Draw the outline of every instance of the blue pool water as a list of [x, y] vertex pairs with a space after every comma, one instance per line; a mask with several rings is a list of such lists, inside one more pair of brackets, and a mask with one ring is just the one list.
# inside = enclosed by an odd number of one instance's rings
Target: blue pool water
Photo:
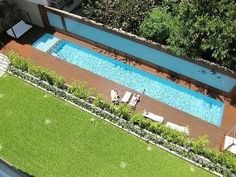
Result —
[[33, 45], [33, 47], [34, 47], [44, 52], [45, 52], [57, 42], [60, 39], [52, 35], [48, 34], [44, 34], [40, 39], [41, 40], [37, 40]]
[[[224, 105], [222, 102], [181, 86], [173, 82], [159, 77], [150, 73], [113, 59], [109, 57], [79, 45], [63, 40], [54, 46], [51, 54], [56, 57], [60, 59], [76, 65], [115, 82], [139, 92], [142, 92], [145, 88], [145, 94], [159, 101], [195, 116], [201, 119], [213, 124], [217, 126], [221, 126], [221, 123]], [[36, 48], [45, 52], [52, 46], [54, 40], [54, 44], [60, 39], [49, 34], [46, 34], [36, 41], [33, 46]]]

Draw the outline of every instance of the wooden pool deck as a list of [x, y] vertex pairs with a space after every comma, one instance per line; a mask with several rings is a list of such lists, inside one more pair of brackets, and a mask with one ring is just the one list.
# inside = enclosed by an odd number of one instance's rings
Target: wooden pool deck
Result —
[[219, 99], [225, 103], [221, 128], [206, 122], [196, 117], [167, 105], [143, 94], [141, 94], [141, 100], [137, 106], [136, 111], [140, 112], [144, 110], [144, 109], [165, 117], [165, 122], [170, 121], [180, 125], [187, 126], [190, 128], [190, 137], [197, 137], [207, 135], [208, 138], [212, 147], [221, 148], [224, 141], [224, 136], [236, 123], [236, 107], [230, 104], [229, 100], [223, 97], [224, 96], [215, 95], [208, 91], [195, 85], [179, 79], [174, 78], [167, 74], [157, 70], [130, 60], [83, 41], [71, 37], [55, 31], [45, 31], [40, 28], [35, 27], [27, 33], [21, 38], [17, 40], [4, 36], [3, 40], [5, 47], [1, 49], [1, 52], [5, 53], [11, 49], [26, 57], [31, 59], [40, 65], [53, 70], [65, 78], [66, 82], [70, 83], [76, 80], [84, 82], [90, 87], [94, 87], [101, 93], [109, 99], [110, 99], [110, 89], [115, 88], [119, 90], [121, 96], [128, 90], [136, 94], [136, 91], [127, 88], [88, 71], [66, 62], [55, 58], [48, 54], [35, 49], [31, 46], [40, 36], [47, 32], [56, 35], [63, 39], [69, 40], [75, 43], [80, 44], [104, 54], [111, 56], [115, 59], [120, 60], [134, 66], [145, 70], [154, 74], [173, 81], [186, 87], [204, 94], [213, 96], [214, 98]]

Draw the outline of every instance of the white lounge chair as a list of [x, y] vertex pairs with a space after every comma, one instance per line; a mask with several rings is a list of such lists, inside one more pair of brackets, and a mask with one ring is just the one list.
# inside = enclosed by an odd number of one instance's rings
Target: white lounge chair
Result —
[[164, 121], [164, 117], [160, 116], [150, 112], [146, 111], [144, 111], [143, 116], [150, 119], [154, 120], [154, 121], [162, 123]]
[[12, 27], [6, 31], [8, 35], [14, 38], [19, 38], [28, 31], [32, 28], [32, 25], [30, 25], [26, 23], [22, 20], [21, 20]]
[[140, 95], [134, 94], [131, 99], [129, 103], [129, 104], [131, 107], [135, 107], [136, 105], [140, 100]]
[[121, 100], [121, 102], [126, 103], [128, 103], [130, 99], [130, 98], [132, 95], [132, 93], [128, 91], [126, 91], [126, 92]]
[[225, 136], [224, 146], [224, 150], [226, 150], [226, 149], [234, 154], [236, 154], [236, 138], [229, 136]]
[[177, 131], [185, 133], [187, 135], [189, 135], [189, 129], [187, 127], [181, 126], [171, 122], [167, 122], [166, 126]]
[[111, 98], [112, 102], [116, 103], [119, 102], [119, 96], [117, 90], [113, 89], [111, 91]]

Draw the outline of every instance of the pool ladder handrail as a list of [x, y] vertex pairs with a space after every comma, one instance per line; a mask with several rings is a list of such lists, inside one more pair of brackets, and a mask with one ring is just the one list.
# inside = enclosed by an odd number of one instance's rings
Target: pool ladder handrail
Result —
[[64, 60], [65, 59], [61, 54], [57, 53], [58, 52], [54, 50], [56, 49], [52, 48], [51, 51], [52, 52], [48, 54], [50, 54], [54, 51], [56, 54], [57, 55], [62, 59]]
[[64, 59], [64, 57], [55, 51], [55, 48], [64, 40], [60, 39], [54, 43], [46, 52], [47, 53], [51, 55], [53, 51], [61, 58]]

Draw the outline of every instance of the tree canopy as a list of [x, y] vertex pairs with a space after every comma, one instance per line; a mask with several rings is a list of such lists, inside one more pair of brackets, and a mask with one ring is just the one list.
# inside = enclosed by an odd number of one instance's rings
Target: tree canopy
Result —
[[155, 0], [114, 0], [86, 0], [83, 6], [83, 13], [88, 17], [94, 20], [108, 25], [112, 27], [121, 28], [124, 30], [135, 33], [138, 27], [148, 11], [152, 8], [154, 7]]
[[[201, 57], [210, 60], [233, 69], [236, 69], [236, 39], [235, 41], [236, 33], [236, 5], [234, 1], [230, 0], [195, 0], [187, 1], [165, 0], [160, 8], [152, 10], [142, 23], [140, 27], [140, 34], [155, 41], [162, 42], [159, 37], [160, 36], [165, 37], [165, 41], [173, 51], [177, 54], [187, 55], [193, 57]], [[153, 39], [154, 33], [158, 35], [155, 39]]]
[[94, 20], [108, 25], [112, 27], [121, 28], [125, 30], [142, 36], [157, 42], [168, 46], [175, 53], [179, 55], [186, 55], [195, 58], [201, 57], [207, 60], [215, 62], [232, 69], [236, 70], [236, 2], [232, 0], [164, 0], [160, 1], [150, 0], [86, 0], [83, 10], [86, 16]]
[[148, 38], [152, 40], [157, 41], [160, 43], [166, 44], [169, 37], [172, 29], [175, 22], [175, 20], [172, 20], [172, 17], [170, 13], [168, 13], [166, 9], [162, 8], [155, 8], [150, 12], [141, 24], [140, 26], [140, 30], [139, 31], [142, 36]]

